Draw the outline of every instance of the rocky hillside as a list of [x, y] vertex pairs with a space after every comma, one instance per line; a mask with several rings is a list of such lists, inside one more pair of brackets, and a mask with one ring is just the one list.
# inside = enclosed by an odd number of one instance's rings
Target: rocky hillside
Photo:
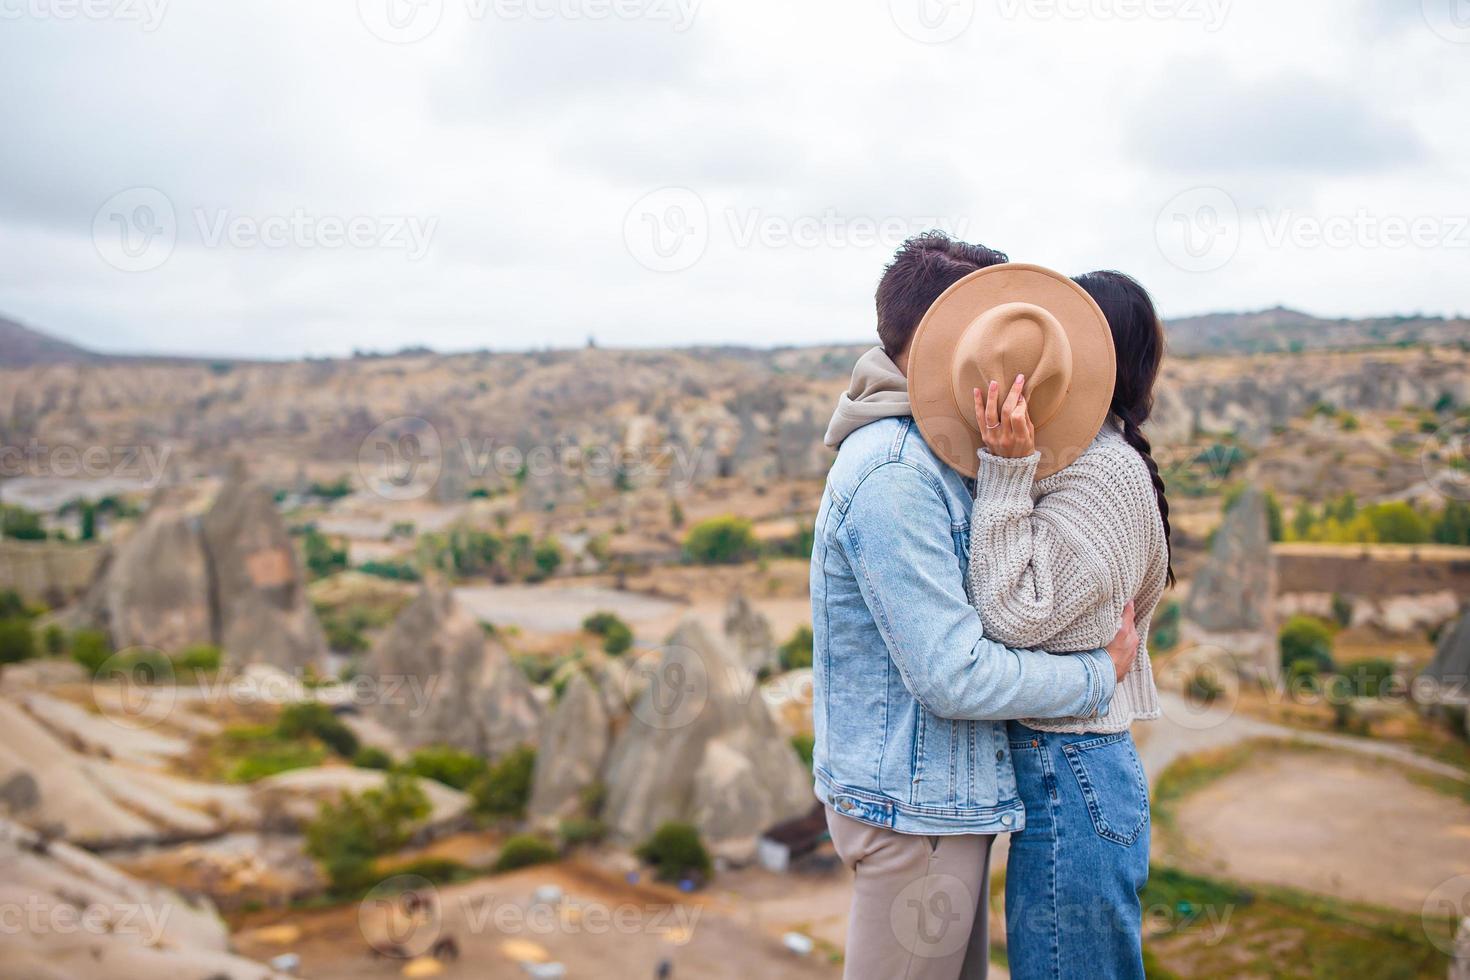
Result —
[[31, 329], [11, 320], [0, 317], [0, 366], [21, 367], [39, 364], [70, 363], [89, 363], [103, 360], [101, 355], [44, 333]]
[[1414, 344], [1457, 344], [1470, 340], [1470, 322], [1463, 318], [1404, 316], [1361, 319], [1325, 319], [1282, 307], [1255, 312], [1214, 314], [1171, 320], [1168, 324], [1170, 350], [1180, 356], [1349, 349]]

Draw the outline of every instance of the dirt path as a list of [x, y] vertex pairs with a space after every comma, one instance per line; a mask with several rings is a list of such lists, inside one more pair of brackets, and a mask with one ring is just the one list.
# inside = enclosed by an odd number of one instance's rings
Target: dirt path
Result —
[[1397, 744], [1328, 733], [1306, 731], [1259, 720], [1222, 707], [1203, 713], [1176, 693], [1160, 691], [1163, 715], [1158, 721], [1139, 725], [1135, 731], [1141, 758], [1151, 785], [1173, 761], [1188, 755], [1225, 748], [1252, 739], [1274, 739], [1293, 740], [1392, 763], [1428, 774], [1463, 780], [1468, 779], [1462, 769], [1427, 757]]
[[[1417, 913], [1430, 895], [1448, 881], [1470, 873], [1470, 804], [1420, 785], [1388, 766], [1339, 754], [1284, 751], [1263, 753], [1240, 769], [1202, 788], [1178, 805], [1175, 816], [1182, 853], [1177, 856], [1185, 866], [1243, 881], [1276, 884]], [[1444, 896], [1460, 908], [1470, 890], [1469, 876]]]

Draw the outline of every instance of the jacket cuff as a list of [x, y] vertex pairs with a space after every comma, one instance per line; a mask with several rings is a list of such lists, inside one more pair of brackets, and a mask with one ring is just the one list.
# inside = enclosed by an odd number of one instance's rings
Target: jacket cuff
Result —
[[1099, 717], [1107, 715], [1118, 684], [1112, 660], [1105, 649], [1099, 649], [1079, 654], [1089, 672], [1089, 687], [1088, 710], [1080, 713], [1079, 717]]
[[1041, 455], [1039, 450], [1025, 457], [1015, 458], [998, 457], [981, 448], [977, 453], [979, 464], [976, 480], [977, 499], [998, 501], [1019, 498], [1030, 504], [1032, 500], [1031, 494]]

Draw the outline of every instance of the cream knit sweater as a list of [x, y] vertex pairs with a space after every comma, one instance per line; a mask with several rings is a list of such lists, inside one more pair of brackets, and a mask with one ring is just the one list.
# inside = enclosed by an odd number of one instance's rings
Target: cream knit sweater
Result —
[[1133, 721], [1159, 718], [1160, 706], [1146, 645], [1151, 618], [1166, 586], [1168, 546], [1147, 465], [1111, 420], [1077, 461], [1055, 474], [1034, 482], [1039, 453], [1020, 459], [1005, 459], [981, 451], [973, 518], [969, 585], [971, 602], [980, 613], [986, 636], [1012, 647], [1066, 653], [1103, 648], [1116, 634], [1125, 604], [1133, 598], [1140, 646], [1134, 667], [1117, 688], [1108, 712], [1099, 718], [1026, 719], [1028, 725], [1045, 731], [1110, 733], [1125, 730]]

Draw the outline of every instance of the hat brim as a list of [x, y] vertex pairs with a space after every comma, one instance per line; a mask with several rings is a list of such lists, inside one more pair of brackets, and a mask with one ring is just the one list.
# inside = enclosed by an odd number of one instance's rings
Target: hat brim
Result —
[[[982, 312], [1005, 303], [1022, 302], [1043, 306], [1058, 319], [1072, 347], [1072, 381], [1055, 416], [1036, 430], [1036, 445], [1041, 454], [1036, 478], [1052, 475], [1076, 460], [1092, 443], [1107, 418], [1115, 384], [1116, 358], [1111, 332], [1101, 308], [1077, 283], [1057, 272], [1030, 264], [1009, 263], [978, 270], [955, 283], [936, 300], [920, 323], [911, 342], [907, 368], [912, 413], [927, 444], [944, 463], [971, 479], [978, 473], [978, 452], [983, 445], [971, 395], [958, 400], [952, 386], [952, 362], [962, 335]], [[998, 379], [1004, 391], [1010, 381]]]

